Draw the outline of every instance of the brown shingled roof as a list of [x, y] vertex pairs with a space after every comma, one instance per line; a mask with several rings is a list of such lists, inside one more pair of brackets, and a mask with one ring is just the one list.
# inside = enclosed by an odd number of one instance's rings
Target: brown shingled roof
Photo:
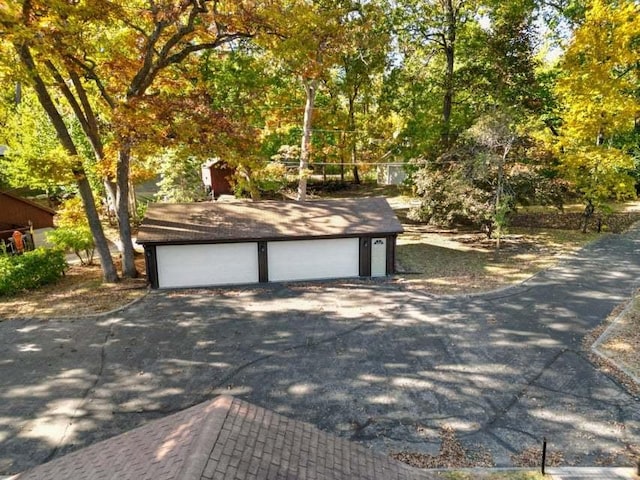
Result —
[[354, 443], [323, 432], [306, 423], [295, 421], [229, 396], [221, 396], [212, 401], [204, 403], [110, 439], [90, 446], [17, 475], [13, 480], [109, 480], [206, 480], [221, 479], [254, 480], [261, 479], [388, 480], [426, 480], [434, 477], [427, 472], [416, 469]]
[[303, 202], [278, 202], [274, 201], [222, 203], [218, 202], [183, 204], [150, 204], [139, 231], [137, 242], [143, 244], [223, 242], [312, 238], [331, 238], [377, 234], [381, 235], [402, 233], [402, 227], [385, 198], [352, 198]]

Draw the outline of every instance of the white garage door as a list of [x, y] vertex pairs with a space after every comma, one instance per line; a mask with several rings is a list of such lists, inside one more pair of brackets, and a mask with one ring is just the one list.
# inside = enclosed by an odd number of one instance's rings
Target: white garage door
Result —
[[188, 245], [170, 245], [160, 246], [156, 248], [159, 288], [165, 288], [205, 286], [231, 284], [257, 283], [259, 279], [258, 274], [258, 252], [256, 243], [234, 243], [230, 244]]
[[268, 242], [268, 275], [270, 281], [305, 280], [359, 276], [359, 240], [355, 238], [348, 238], [344, 239], [332, 239]]

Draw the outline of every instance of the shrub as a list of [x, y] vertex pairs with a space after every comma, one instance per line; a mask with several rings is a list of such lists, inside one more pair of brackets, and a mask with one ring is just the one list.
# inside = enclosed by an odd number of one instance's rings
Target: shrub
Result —
[[63, 251], [75, 253], [80, 260], [82, 265], [91, 265], [93, 262], [95, 247], [94, 240], [89, 227], [79, 226], [77, 227], [62, 227], [47, 233], [47, 240]]
[[36, 288], [42, 285], [53, 283], [59, 279], [63, 274], [67, 266], [65, 260], [63, 252], [59, 250], [39, 248], [33, 251], [27, 252], [22, 255], [12, 256], [0, 256], [0, 295], [8, 295], [21, 292], [22, 291]]
[[75, 227], [80, 225], [84, 226], [89, 224], [88, 223], [86, 215], [82, 201], [80, 197], [73, 197], [64, 201], [57, 213], [57, 224], [61, 227]]

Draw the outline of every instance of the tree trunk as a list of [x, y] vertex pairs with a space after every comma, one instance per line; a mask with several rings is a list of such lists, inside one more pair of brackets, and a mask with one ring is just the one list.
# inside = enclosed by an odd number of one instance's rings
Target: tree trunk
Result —
[[442, 123], [442, 128], [441, 135], [443, 144], [446, 148], [450, 146], [451, 140], [451, 119], [454, 91], [453, 79], [454, 71], [454, 52], [453, 47], [445, 49], [446, 57], [445, 88], [443, 100]]
[[122, 244], [122, 272], [124, 277], [129, 278], [134, 278], [138, 275], [135, 265], [134, 252], [132, 243], [129, 210], [129, 180], [130, 158], [131, 152], [128, 140], [125, 140], [120, 148], [118, 158], [116, 169], [117, 179], [117, 215], [120, 240]]
[[[79, 191], [86, 213], [88, 222], [94, 238], [94, 242], [98, 253], [103, 274], [104, 281], [110, 283], [115, 283], [118, 279], [117, 272], [113, 263], [110, 252], [108, 242], [104, 234], [89, 181], [83, 171], [75, 172]], [[95, 232], [100, 232], [97, 236]]]
[[341, 183], [344, 183], [345, 169], [345, 155], [346, 135], [344, 131], [341, 135], [342, 141], [340, 147], [340, 179]]
[[[77, 183], [97, 251], [99, 256], [105, 282], [114, 283], [118, 280], [117, 272], [113, 263], [106, 238], [103, 231], [95, 204], [94, 196], [82, 165], [79, 164], [72, 170]], [[30, 74], [39, 102], [47, 114], [53, 125], [57, 136], [62, 146], [71, 157], [79, 158], [78, 152], [64, 121], [50, 95], [45, 84], [37, 70], [29, 48], [25, 43], [21, 45], [14, 45], [22, 63]]]
[[130, 217], [136, 222], [141, 220], [138, 216], [138, 205], [134, 187], [133, 183], [130, 180], [129, 185], [129, 207]]
[[444, 84], [443, 109], [442, 114], [442, 127], [441, 136], [444, 147], [447, 148], [451, 145], [451, 119], [455, 87], [454, 80], [455, 52], [455, 46], [457, 31], [457, 12], [451, 0], [446, 0], [444, 3], [446, 21], [444, 46], [443, 47], [446, 59], [446, 64]]
[[310, 80], [303, 80], [306, 96], [306, 102], [303, 121], [303, 132], [301, 144], [301, 148], [299, 170], [299, 179], [297, 201], [306, 201], [307, 187], [307, 170], [309, 163], [311, 142], [312, 126], [312, 120], [316, 91], [318, 82], [315, 78]]
[[103, 184], [105, 191], [105, 198], [108, 218], [111, 226], [115, 225], [116, 220], [117, 202], [116, 187], [115, 183], [111, 182], [108, 178], [103, 179]]
[[[498, 165], [498, 172], [497, 185], [495, 205], [495, 216], [498, 217], [498, 211], [502, 208], [501, 205], [503, 189], [504, 177], [504, 164], [507, 153], [506, 152], [501, 158]], [[499, 251], [501, 247], [501, 239], [503, 226], [502, 223], [502, 219], [499, 219], [496, 223], [496, 249]]]
[[352, 169], [354, 180], [354, 184], [358, 185], [361, 183], [358, 171], [357, 162], [357, 150], [356, 133], [355, 110], [355, 96], [357, 93], [353, 96], [349, 96], [348, 107], [349, 108], [348, 115], [348, 121], [349, 129], [351, 134], [350, 151], [351, 157]]

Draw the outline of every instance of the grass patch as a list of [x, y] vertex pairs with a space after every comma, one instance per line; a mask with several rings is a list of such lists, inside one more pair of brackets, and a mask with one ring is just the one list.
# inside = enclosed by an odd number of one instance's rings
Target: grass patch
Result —
[[450, 472], [439, 472], [437, 476], [445, 480], [543, 480], [548, 477], [543, 476], [541, 473], [530, 471], [491, 472], [483, 472], [479, 470], [471, 472], [456, 471]]
[[405, 233], [399, 236], [397, 249], [398, 277], [402, 282], [440, 294], [448, 294], [489, 290], [524, 280], [538, 272], [555, 264], [561, 256], [573, 253], [603, 234], [589, 233], [585, 234], [572, 230], [529, 228], [511, 228], [509, 234], [503, 237], [501, 251], [496, 251], [494, 242], [481, 233], [437, 230], [423, 225], [405, 225]]

